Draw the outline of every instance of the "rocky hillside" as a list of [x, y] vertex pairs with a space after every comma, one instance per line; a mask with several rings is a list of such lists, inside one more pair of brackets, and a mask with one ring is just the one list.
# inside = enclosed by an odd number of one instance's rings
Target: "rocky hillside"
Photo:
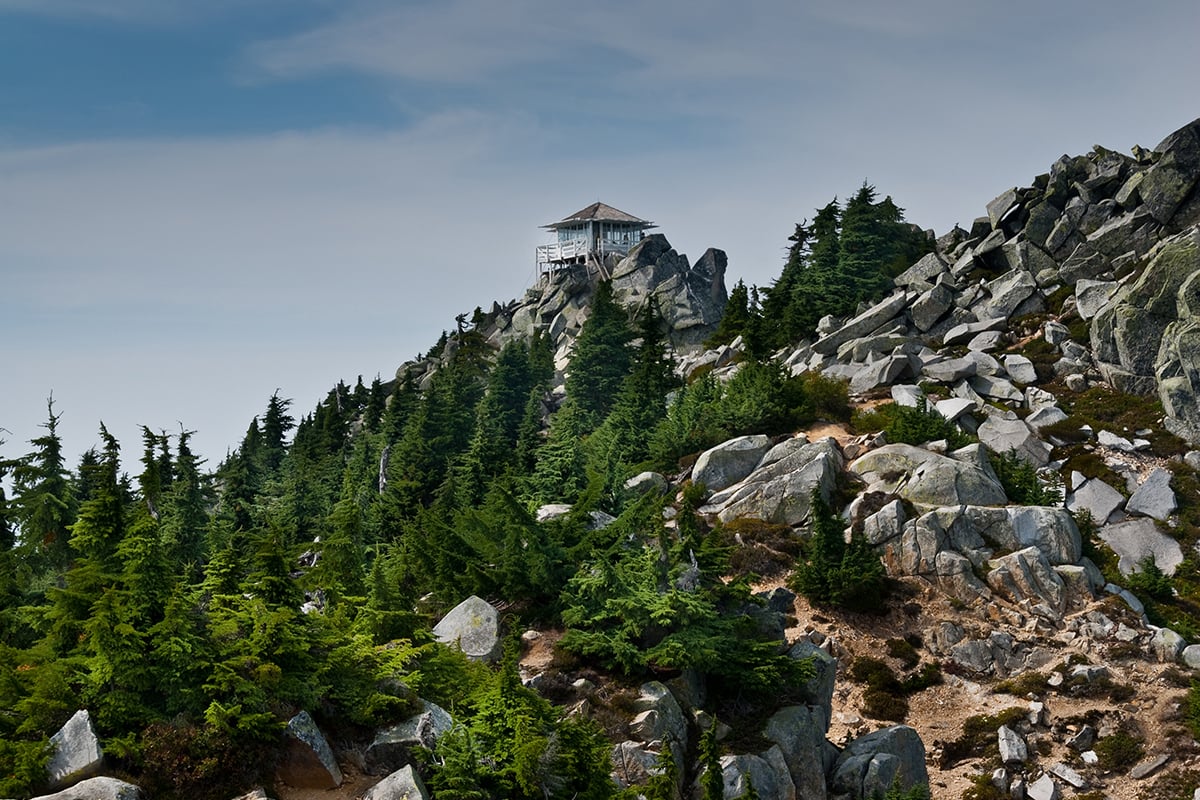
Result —
[[[520, 300], [481, 311], [425, 360], [403, 365], [386, 409], [381, 388], [334, 392], [284, 445], [286, 408], [277, 398], [224, 469], [204, 571], [171, 597], [171, 627], [141, 577], [153, 502], [127, 537], [92, 534], [93, 560], [120, 574], [102, 607], [42, 598], [46, 616], [63, 617], [46, 644], [105, 668], [78, 681], [94, 708], [69, 717], [29, 785], [72, 786], [57, 797], [134, 797], [141, 791], [104, 773], [106, 735], [122, 768], [175, 787], [149, 765], [183, 763], [214, 741], [274, 754], [274, 782], [260, 797], [567, 797], [728, 798], [775, 800], [1058, 800], [1184, 800], [1200, 790], [1200, 473], [1200, 347], [1195, 342], [1200, 301], [1200, 119], [1150, 149], [1061, 158], [1027, 187], [1004, 190], [971, 226], [931, 238], [931, 252], [894, 278], [892, 290], [847, 318], [822, 318], [814, 336], [760, 360], [740, 341], [705, 351], [726, 302], [724, 253], [711, 249], [693, 266], [655, 235], [609, 267], [613, 299], [648, 325], [636, 338], [614, 305], [600, 334], [586, 324], [610, 301], [583, 267], [550, 274]], [[105, 626], [69, 616], [75, 607], [104, 609], [127, 640], [145, 626], [166, 654], [191, 620], [204, 623], [187, 642], [219, 670], [173, 660], [163, 674], [196, 676], [177, 692], [197, 742], [175, 750], [149, 677], [131, 684], [111, 664], [144, 667], [136, 647], [96, 636]], [[13, 687], [30, 671], [45, 683], [20, 702], [60, 725], [74, 709], [41, 661], [12, 650]], [[586, 382], [570, 369], [583, 344], [628, 359], [617, 383]], [[152, 438], [141, 490], [148, 502], [161, 479]], [[82, 596], [105, 583], [70, 567], [65, 583]], [[80, 530], [107, 532], [106, 521], [91, 504]], [[174, 520], [181, 492], [162, 492], [163, 518]], [[649, 301], [661, 311], [670, 342], [655, 338]], [[288, 568], [280, 529], [303, 555]], [[661, 374], [669, 344], [680, 381]], [[646, 387], [675, 400], [656, 410]], [[111, 507], [121, 506], [114, 456]], [[519, 663], [501, 653], [519, 635]], [[257, 632], [268, 621], [286, 648]], [[136, 711], [149, 726], [119, 728]], [[142, 602], [133, 617], [114, 598]], [[38, 740], [13, 738], [36, 757]]]

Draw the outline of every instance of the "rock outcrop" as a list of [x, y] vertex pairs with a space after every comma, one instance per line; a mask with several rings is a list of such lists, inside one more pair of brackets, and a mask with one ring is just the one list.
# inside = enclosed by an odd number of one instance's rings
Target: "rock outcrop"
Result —
[[480, 597], [472, 596], [463, 601], [443, 617], [433, 628], [433, 634], [440, 642], [458, 647], [469, 659], [490, 662], [499, 657], [502, 648], [499, 615], [495, 608]]

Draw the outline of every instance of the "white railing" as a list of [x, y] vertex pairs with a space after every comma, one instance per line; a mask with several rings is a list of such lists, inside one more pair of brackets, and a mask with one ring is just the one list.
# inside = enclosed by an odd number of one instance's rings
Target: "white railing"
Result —
[[[567, 261], [587, 256], [591, 251], [588, 239], [572, 239], [536, 247], [536, 261], [537, 265]], [[602, 239], [599, 243], [599, 255], [614, 253], [622, 256], [627, 254], [635, 244], [606, 239]]]

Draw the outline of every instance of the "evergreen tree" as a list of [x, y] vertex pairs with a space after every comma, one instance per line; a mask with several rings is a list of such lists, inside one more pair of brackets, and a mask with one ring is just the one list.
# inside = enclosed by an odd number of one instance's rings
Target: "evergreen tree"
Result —
[[701, 800], [724, 800], [724, 786], [723, 771], [720, 761], [720, 751], [716, 733], [718, 725], [715, 718], [712, 723], [700, 736], [698, 760], [703, 771], [700, 777]]
[[204, 557], [204, 538], [208, 520], [208, 513], [204, 479], [200, 470], [203, 463], [190, 449], [191, 431], [181, 429], [178, 439], [175, 478], [163, 499], [161, 513], [161, 534], [164, 547], [187, 580], [198, 580]]
[[[739, 279], [730, 292], [716, 331], [704, 344], [709, 348], [715, 347], [732, 342], [737, 336], [745, 334], [752, 322], [749, 292], [743, 280]], [[773, 314], [773, 307], [764, 309], [764, 313]], [[770, 297], [776, 297], [773, 291]], [[781, 291], [779, 297], [785, 296]]]
[[268, 476], [277, 475], [287, 450], [285, 437], [294, 427], [294, 418], [287, 413], [292, 400], [280, 398], [277, 390], [269, 400], [267, 410], [263, 417], [262, 436], [263, 468]]
[[631, 367], [632, 355], [629, 345], [633, 337], [625, 312], [615, 301], [610, 282], [600, 282], [590, 305], [590, 313], [574, 343], [566, 381], [567, 394], [575, 403], [586, 431], [593, 430], [609, 413], [623, 382]]
[[43, 425], [47, 433], [32, 440], [35, 451], [11, 464], [14, 493], [9, 512], [21, 535], [21, 549], [26, 558], [39, 567], [57, 570], [65, 569], [73, 554], [70, 547], [70, 528], [75, 518], [76, 501], [71, 488], [62, 450], [62, 441], [56, 429], [62, 414], [54, 414], [52, 397], [47, 403], [48, 419]]
[[377, 375], [372, 381], [364, 411], [364, 426], [368, 432], [374, 434], [380, 432], [382, 422], [386, 407], [387, 396], [385, 395], [380, 377]]

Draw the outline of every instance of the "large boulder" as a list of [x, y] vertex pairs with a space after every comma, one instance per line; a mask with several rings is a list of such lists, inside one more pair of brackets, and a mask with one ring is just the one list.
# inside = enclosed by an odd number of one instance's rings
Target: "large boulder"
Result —
[[302, 711], [290, 719], [285, 730], [285, 746], [277, 770], [277, 776], [283, 783], [296, 788], [330, 790], [342, 785], [343, 776], [332, 750], [324, 736], [307, 711]]
[[768, 721], [764, 732], [765, 736], [779, 748], [785, 759], [798, 800], [826, 800], [826, 771], [828, 766], [819, 756], [829, 744], [824, 737], [829, 723], [824, 708], [809, 706], [787, 706], [775, 713]]
[[813, 351], [822, 355], [833, 355], [845, 343], [872, 333], [898, 317], [908, 306], [915, 295], [902, 291], [898, 291], [850, 320], [827, 335], [813, 343]]
[[872, 732], [849, 743], [838, 759], [833, 770], [831, 784], [834, 793], [843, 795], [850, 800], [868, 800], [884, 794], [897, 784], [903, 792], [919, 784], [928, 785], [929, 779], [925, 761], [925, 748], [917, 732], [909, 726], [898, 725]]
[[631, 732], [640, 740], [647, 743], [655, 741], [669, 741], [673, 751], [679, 760], [686, 750], [687, 736], [687, 724], [685, 715], [677, 699], [666, 685], [658, 681], [651, 681], [641, 685], [639, 695], [634, 704], [634, 709], [637, 713], [630, 725]]
[[1160, 225], [1167, 225], [1194, 187], [1200, 174], [1200, 119], [1171, 134], [1154, 149], [1161, 154], [1156, 164], [1147, 171], [1138, 188], [1138, 193], [1153, 217]]
[[814, 675], [801, 689], [809, 705], [818, 708], [821, 712], [821, 718], [824, 722], [824, 731], [828, 730], [832, 715], [832, 701], [835, 685], [837, 666], [837, 660], [829, 653], [806, 639], [800, 639], [787, 651], [790, 657], [797, 660], [810, 659], [815, 670]]
[[1200, 410], [1192, 411], [1198, 405], [1188, 374], [1192, 357], [1200, 352], [1194, 349], [1192, 330], [1195, 325], [1190, 308], [1200, 311], [1200, 307], [1178, 302], [1181, 287], [1200, 269], [1200, 246], [1194, 233], [1178, 236], [1166, 242], [1136, 280], [1118, 290], [1093, 318], [1090, 330], [1091, 346], [1097, 366], [1119, 391], [1148, 393], [1154, 389], [1156, 380], [1168, 414], [1184, 422], [1200, 418]]
[[979, 440], [998, 453], [1014, 452], [1020, 458], [1036, 467], [1045, 466], [1048, 462], [1052, 448], [1039, 438], [1037, 431], [1021, 419], [1006, 419], [998, 415], [992, 415], [979, 426], [977, 433]]
[[384, 774], [398, 769], [410, 761], [414, 753], [420, 748], [433, 750], [439, 741], [453, 726], [453, 720], [450, 714], [435, 704], [422, 700], [422, 711], [396, 724], [379, 730], [365, 752], [364, 761], [368, 771], [374, 774]]
[[907, 444], [893, 444], [877, 448], [853, 462], [848, 468], [867, 482], [917, 505], [929, 508], [953, 505], [1004, 505], [1008, 499], [994, 474], [975, 460], [953, 458]]
[[142, 800], [144, 794], [139, 786], [111, 777], [101, 776], [83, 780], [71, 787], [55, 793], [36, 797], [31, 800]]
[[451, 646], [456, 646], [471, 660], [490, 662], [498, 658], [502, 649], [499, 615], [496, 609], [484, 600], [476, 596], [471, 596], [459, 604], [437, 623], [432, 631], [438, 641]]
[[411, 764], [392, 773], [370, 788], [361, 796], [361, 800], [429, 800], [430, 796], [421, 778]]
[[1062, 579], [1052, 568], [1042, 551], [1035, 547], [1028, 547], [990, 561], [992, 568], [987, 575], [987, 583], [993, 590], [1017, 603], [1028, 601], [1035, 606], [1040, 604], [1055, 618], [1059, 618], [1065, 609], [1067, 600], [1065, 586]]
[[1172, 575], [1184, 558], [1178, 541], [1160, 532], [1151, 518], [1141, 517], [1101, 527], [1098, 535], [1119, 557], [1118, 568], [1122, 575], [1129, 575], [1140, 570], [1142, 560], [1152, 558], [1158, 567], [1167, 575]]
[[693, 469], [692, 480], [694, 484], [703, 485], [710, 491], [717, 492], [741, 481], [751, 474], [771, 446], [771, 439], [764, 435], [749, 435], [735, 438], [718, 445], [702, 453], [697, 460]]
[[1086, 511], [1097, 524], [1104, 524], [1113, 513], [1125, 503], [1125, 498], [1115, 489], [1099, 478], [1092, 478], [1087, 480], [1076, 489], [1068, 499], [1067, 504], [1068, 510], [1077, 513]]
[[1166, 426], [1174, 433], [1195, 443], [1200, 442], [1200, 308], [1200, 225], [1188, 233], [1175, 238], [1160, 253], [1151, 266], [1163, 264], [1172, 281], [1180, 278], [1173, 298], [1176, 302], [1171, 310], [1176, 316], [1162, 327], [1161, 342], [1157, 349], [1153, 371], [1160, 399], [1167, 415]]
[[798, 800], [783, 754], [777, 746], [773, 746], [760, 755], [746, 754], [725, 756], [721, 758], [723, 786], [723, 797], [729, 800], [744, 796], [749, 792], [751, 783], [757, 795], [764, 800]]
[[1132, 514], [1139, 514], [1151, 517], [1160, 521], [1166, 521], [1170, 515], [1174, 513], [1177, 507], [1175, 492], [1170, 488], [1171, 472], [1163, 468], [1156, 468], [1137, 488], [1126, 503], [1126, 510]]
[[52, 754], [47, 765], [48, 783], [51, 788], [65, 787], [96, 774], [103, 766], [103, 753], [88, 711], [84, 709], [76, 712], [50, 739]]
[[751, 517], [774, 523], [794, 526], [804, 523], [809, 518], [811, 493], [816, 490], [825, 498], [830, 497], [843, 466], [843, 459], [837, 441], [828, 437], [810, 443], [803, 437], [796, 437], [772, 448], [763, 458], [757, 469], [743, 480], [712, 496], [700, 511], [726, 522], [736, 518]]

